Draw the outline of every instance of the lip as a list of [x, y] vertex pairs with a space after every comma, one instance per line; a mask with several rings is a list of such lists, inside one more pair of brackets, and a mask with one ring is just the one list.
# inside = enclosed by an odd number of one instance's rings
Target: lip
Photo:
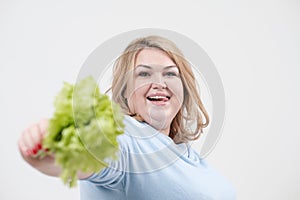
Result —
[[153, 93], [148, 95], [147, 94], [146, 98], [150, 97], [159, 96], [163, 96], [168, 98], [169, 100], [171, 96], [169, 94], [165, 93]]
[[168, 101], [151, 101], [147, 99], [147, 102], [151, 103], [152, 105], [159, 106], [164, 106], [168, 104], [170, 102]]
[[[152, 104], [158, 106], [162, 106], [167, 105], [170, 100], [171, 96], [169, 94], [165, 93], [158, 92], [160, 93], [152, 93], [146, 96], [146, 100]], [[163, 97], [167, 99], [156, 101], [152, 101], [148, 99], [150, 97]]]

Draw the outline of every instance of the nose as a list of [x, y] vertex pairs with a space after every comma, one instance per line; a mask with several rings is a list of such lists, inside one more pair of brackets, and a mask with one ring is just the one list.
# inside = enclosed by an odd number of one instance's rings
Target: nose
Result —
[[163, 89], [167, 88], [167, 85], [165, 81], [162, 76], [158, 75], [157, 75], [153, 77], [152, 82], [152, 88], [157, 89]]

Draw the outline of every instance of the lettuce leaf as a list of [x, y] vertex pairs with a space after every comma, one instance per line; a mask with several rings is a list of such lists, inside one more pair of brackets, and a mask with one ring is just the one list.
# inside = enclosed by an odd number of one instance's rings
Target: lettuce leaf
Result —
[[88, 77], [79, 81], [76, 85], [65, 83], [56, 97], [54, 103], [55, 111], [49, 123], [48, 131], [43, 140], [43, 148], [48, 149], [47, 154], [55, 154], [55, 162], [62, 167], [62, 171], [61, 178], [66, 185], [73, 187], [77, 185], [77, 172], [98, 172], [103, 168], [107, 166], [106, 159], [117, 159], [116, 155], [118, 148], [117, 136], [123, 133], [124, 126], [123, 121], [123, 114], [119, 105], [111, 101], [107, 95], [101, 94], [97, 84], [92, 77]]

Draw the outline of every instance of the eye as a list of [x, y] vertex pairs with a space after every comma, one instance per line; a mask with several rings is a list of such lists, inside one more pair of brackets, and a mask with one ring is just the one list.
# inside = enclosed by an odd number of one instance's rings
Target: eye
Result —
[[138, 77], [139, 76], [143, 77], [150, 76], [150, 73], [148, 72], [142, 71], [138, 73]]
[[175, 76], [177, 76], [177, 73], [173, 72], [166, 72], [165, 75], [166, 76], [170, 77]]

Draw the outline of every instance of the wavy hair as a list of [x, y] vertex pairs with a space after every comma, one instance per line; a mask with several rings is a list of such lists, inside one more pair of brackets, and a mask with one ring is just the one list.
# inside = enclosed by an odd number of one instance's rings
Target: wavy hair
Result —
[[203, 130], [209, 123], [209, 116], [201, 100], [194, 75], [191, 67], [188, 61], [184, 57], [182, 53], [173, 42], [163, 37], [157, 36], [148, 36], [146, 37], [136, 39], [129, 44], [118, 58], [114, 64], [113, 73], [113, 78], [111, 90], [112, 90], [112, 100], [119, 103], [124, 112], [140, 121], [144, 121], [141, 117], [135, 113], [131, 113], [127, 104], [127, 100], [124, 95], [125, 94], [128, 81], [132, 80], [132, 76], [127, 76], [128, 72], [133, 71], [137, 55], [142, 49], [149, 48], [156, 48], [165, 52], [176, 65], [178, 67], [184, 90], [184, 98], [182, 106], [171, 123], [169, 137], [171, 137], [176, 144], [198, 139], [203, 131]]

